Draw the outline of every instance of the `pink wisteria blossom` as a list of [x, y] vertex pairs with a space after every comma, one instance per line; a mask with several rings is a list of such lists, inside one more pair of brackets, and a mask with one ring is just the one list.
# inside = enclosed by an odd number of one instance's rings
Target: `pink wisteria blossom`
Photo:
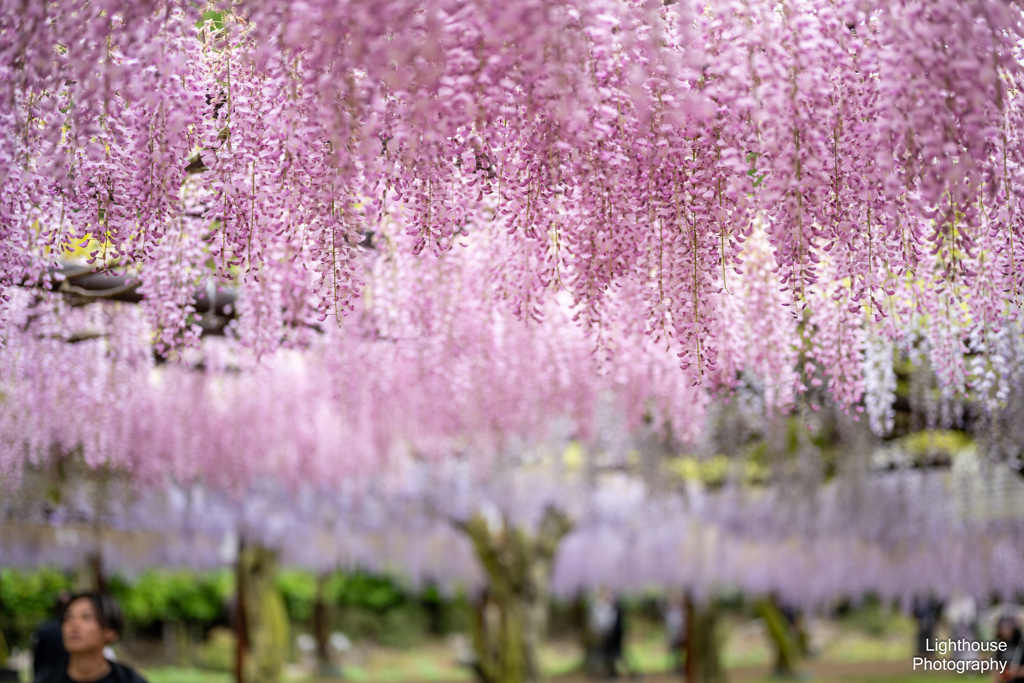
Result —
[[[96, 266], [134, 274], [142, 283], [144, 315], [162, 352], [196, 344], [191, 296], [213, 278], [240, 286], [238, 335], [261, 354], [364, 309], [403, 333], [435, 339], [450, 296], [464, 296], [486, 314], [499, 309], [543, 328], [565, 308], [586, 334], [601, 364], [615, 362], [627, 339], [650, 338], [693, 385], [732, 386], [741, 370], [771, 378], [772, 403], [785, 404], [816, 380], [840, 403], [856, 404], [863, 393], [865, 349], [924, 334], [931, 362], [951, 392], [969, 391], [982, 371], [964, 355], [990, 353], [990, 339], [1018, 315], [1022, 270], [1021, 8], [995, 0], [858, 2], [739, 0], [663, 3], [635, 0], [306, 0], [198, 4], [173, 1], [5, 2], [0, 5], [0, 283], [6, 300], [16, 288], [38, 282], [72, 249], [85, 249]], [[393, 289], [411, 309], [386, 309]]]

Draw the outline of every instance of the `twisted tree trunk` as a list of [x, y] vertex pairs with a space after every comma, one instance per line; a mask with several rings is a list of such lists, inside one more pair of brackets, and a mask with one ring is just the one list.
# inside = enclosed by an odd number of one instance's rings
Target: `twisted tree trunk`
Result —
[[795, 666], [800, 653], [799, 643], [791, 636], [789, 626], [786, 619], [773, 598], [767, 597], [758, 601], [757, 610], [764, 620], [769, 635], [775, 647], [776, 657], [774, 668], [775, 675], [783, 677], [791, 677], [795, 675]]
[[686, 646], [685, 677], [686, 683], [724, 683], [726, 679], [720, 660], [720, 642], [717, 625], [717, 610], [712, 599], [703, 604], [697, 603], [688, 593], [685, 598], [686, 626]]
[[[5, 667], [10, 653], [3, 635], [2, 630], [0, 630], [0, 667]], [[2, 590], [3, 582], [3, 578], [2, 576], [3, 570], [0, 566], [0, 614], [2, 614], [3, 608]]]
[[236, 683], [275, 683], [279, 681], [289, 642], [287, 615], [283, 599], [276, 586], [278, 564], [276, 553], [260, 545], [242, 545], [239, 552], [237, 570], [238, 648], [236, 662]]
[[247, 635], [248, 631], [245, 605], [246, 603], [245, 588], [248, 582], [243, 579], [244, 566], [242, 560], [242, 554], [245, 549], [244, 541], [239, 540], [238, 557], [236, 561], [236, 579], [235, 610], [234, 618], [236, 641], [234, 673], [235, 683], [245, 683], [245, 657], [249, 646]]
[[328, 678], [341, 678], [341, 671], [331, 660], [329, 652], [329, 606], [324, 594], [326, 584], [329, 577], [329, 573], [322, 573], [317, 578], [315, 600], [313, 608], [313, 629], [316, 646], [317, 669], [319, 677]]
[[546, 625], [551, 570], [555, 552], [561, 540], [572, 527], [568, 519], [560, 510], [550, 507], [545, 512], [537, 531], [533, 536], [504, 520], [500, 528], [492, 529], [480, 514], [458, 525], [469, 537], [488, 577], [488, 588], [473, 620], [473, 641], [479, 675], [487, 683], [539, 683], [540, 672], [537, 654]]

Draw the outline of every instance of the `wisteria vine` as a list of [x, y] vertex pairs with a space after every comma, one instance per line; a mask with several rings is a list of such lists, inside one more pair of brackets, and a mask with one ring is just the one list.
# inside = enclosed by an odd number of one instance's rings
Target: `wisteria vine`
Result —
[[732, 386], [743, 369], [770, 378], [782, 406], [819, 378], [843, 404], [861, 400], [865, 358], [912, 332], [927, 338], [930, 360], [951, 391], [966, 390], [996, 365], [991, 342], [1017, 316], [1022, 277], [1021, 9], [996, 0], [864, 3], [857, 0], [729, 0], [665, 4], [630, 0], [426, 0], [193, 3], [174, 0], [4, 3], [0, 7], [0, 283], [6, 300], [14, 287], [39, 282], [72, 251], [85, 250], [96, 267], [131, 273], [143, 282], [144, 310], [162, 350], [193, 345], [197, 331], [190, 297], [209, 280], [235, 280], [243, 289], [239, 334], [250, 346], [271, 349], [393, 285], [420, 303], [403, 332], [419, 335], [452, 290], [544, 325], [555, 301], [569, 308], [604, 360], [616, 354], [616, 336], [646, 336], [668, 349], [691, 383]]

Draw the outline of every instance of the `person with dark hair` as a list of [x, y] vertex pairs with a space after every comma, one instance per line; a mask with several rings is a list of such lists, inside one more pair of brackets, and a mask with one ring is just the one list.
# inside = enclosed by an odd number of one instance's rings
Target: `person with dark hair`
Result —
[[621, 600], [616, 596], [613, 601], [614, 621], [606, 643], [606, 655], [610, 670], [610, 675], [613, 679], [618, 676], [618, 663], [621, 661], [625, 669], [630, 672], [629, 664], [625, 657], [624, 645], [625, 631], [625, 619], [623, 606]]
[[104, 656], [104, 649], [120, 637], [124, 621], [120, 606], [111, 596], [99, 593], [86, 593], [72, 596], [63, 611], [61, 629], [64, 645], [69, 654], [66, 667], [48, 669], [42, 678], [37, 678], [37, 683], [147, 683], [134, 670], [117, 662], [111, 661]]
[[928, 642], [934, 642], [936, 637], [936, 627], [940, 619], [942, 606], [940, 602], [932, 595], [916, 595], [913, 599], [913, 614], [917, 621], [918, 630], [917, 635], [917, 644], [916, 655], [930, 659], [934, 657], [933, 651], [928, 647]]
[[1015, 616], [1007, 614], [999, 618], [996, 628], [996, 640], [1006, 644], [1006, 648], [997, 653], [998, 660], [1006, 663], [1002, 672], [997, 674], [997, 680], [1001, 683], [1024, 683], [1024, 644], [1019, 623]]
[[61, 630], [61, 617], [71, 596], [70, 591], [61, 591], [57, 596], [52, 617], [40, 625], [32, 635], [32, 645], [34, 681], [38, 682], [44, 678], [50, 669], [62, 670], [67, 667], [68, 653], [64, 646]]
[[615, 599], [611, 591], [604, 586], [600, 586], [591, 597], [589, 604], [588, 626], [593, 638], [595, 673], [604, 678], [613, 678], [615, 674], [615, 665], [612, 654], [614, 634], [617, 618]]
[[668, 650], [673, 673], [684, 674], [684, 667], [686, 648], [686, 613], [684, 596], [680, 593], [674, 593], [669, 596], [664, 609], [664, 620]]
[[622, 663], [627, 672], [633, 673], [624, 652], [625, 623], [623, 605], [609, 588], [602, 586], [595, 593], [590, 604], [590, 627], [595, 637], [597, 667], [602, 678], [613, 679], [618, 677], [618, 662]]

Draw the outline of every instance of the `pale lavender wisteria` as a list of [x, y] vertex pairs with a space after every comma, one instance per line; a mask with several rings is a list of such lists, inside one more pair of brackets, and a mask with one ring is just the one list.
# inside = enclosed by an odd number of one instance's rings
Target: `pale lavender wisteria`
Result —
[[[99, 510], [95, 487], [78, 485], [57, 509], [9, 508], [6, 514], [22, 524], [0, 526], [0, 556], [7, 565], [77, 565], [93, 552], [103, 555], [105, 565], [130, 574], [155, 565], [207, 569], [233, 562], [240, 538], [276, 550], [284, 564], [320, 572], [358, 568], [390, 573], [418, 587], [429, 582], [448, 590], [480, 588], [485, 579], [468, 540], [453, 523], [479, 513], [495, 528], [517, 528], [531, 534], [546, 507], [555, 506], [570, 516], [575, 526], [559, 547], [551, 579], [551, 592], [565, 598], [605, 585], [621, 592], [685, 590], [702, 599], [737, 588], [750, 595], [774, 594], [789, 604], [810, 607], [869, 593], [906, 602], [920, 594], [1014, 597], [1024, 586], [1018, 567], [1024, 530], [1024, 484], [989, 471], [981, 480], [964, 471], [898, 471], [835, 481], [805, 498], [791, 498], [779, 489], [651, 492], [639, 479], [620, 474], [590, 482], [579, 473], [548, 467], [518, 469], [498, 477], [480, 477], [467, 467], [411, 467], [400, 474], [378, 479], [366, 491], [317, 489], [314, 485], [289, 493], [267, 480], [235, 497], [197, 486], [156, 491]], [[102, 530], [91, 522], [102, 515]]]

